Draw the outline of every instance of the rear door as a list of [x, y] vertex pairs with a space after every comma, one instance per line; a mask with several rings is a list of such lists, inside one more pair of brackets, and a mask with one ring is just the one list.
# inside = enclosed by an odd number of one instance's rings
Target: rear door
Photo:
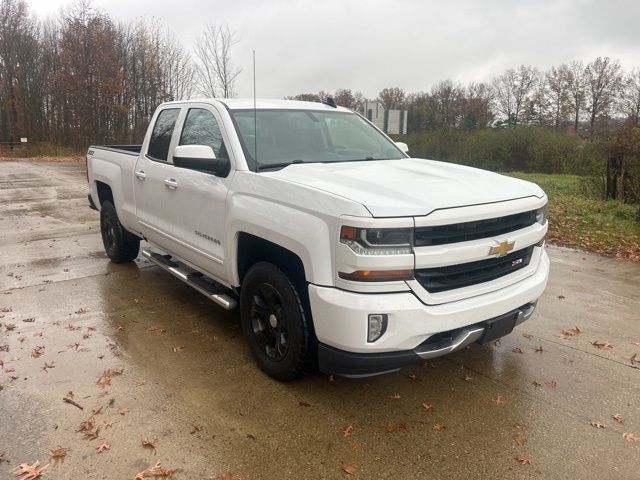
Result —
[[170, 249], [173, 243], [172, 238], [175, 233], [175, 228], [166, 212], [171, 206], [170, 185], [167, 181], [172, 178], [174, 168], [171, 164], [169, 153], [174, 142], [175, 128], [181, 113], [181, 108], [169, 106], [157, 112], [146, 151], [142, 151], [139, 157], [134, 170], [134, 191], [136, 207], [136, 214], [141, 232], [153, 243], [163, 248]]
[[164, 191], [165, 199], [163, 203], [166, 207], [163, 213], [172, 227], [171, 233], [174, 241], [173, 252], [186, 261], [222, 280], [226, 277], [224, 234], [225, 216], [225, 203], [234, 170], [234, 161], [228, 153], [226, 146], [229, 142], [225, 132], [220, 128], [222, 120], [218, 111], [210, 104], [189, 104], [181, 116], [179, 132], [175, 133], [175, 143], [171, 149], [171, 154], [177, 145], [206, 145], [212, 148], [217, 158], [230, 158], [231, 167], [225, 172], [217, 174], [181, 167], [171, 166], [170, 178], [175, 182], [174, 187]]

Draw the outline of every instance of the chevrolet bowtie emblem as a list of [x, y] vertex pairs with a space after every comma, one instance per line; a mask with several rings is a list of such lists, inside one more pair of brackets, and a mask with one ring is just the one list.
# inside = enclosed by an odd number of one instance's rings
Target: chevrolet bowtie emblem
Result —
[[498, 257], [506, 256], [505, 255], [512, 250], [513, 250], [515, 242], [509, 242], [505, 241], [496, 246], [491, 247], [490, 250], [489, 254], [492, 255], [498, 255]]

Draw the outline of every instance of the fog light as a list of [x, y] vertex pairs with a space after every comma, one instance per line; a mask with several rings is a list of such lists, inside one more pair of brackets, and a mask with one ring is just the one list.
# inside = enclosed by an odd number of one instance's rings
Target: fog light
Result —
[[367, 340], [369, 343], [374, 342], [382, 336], [386, 332], [388, 321], [388, 314], [368, 314], [368, 333]]

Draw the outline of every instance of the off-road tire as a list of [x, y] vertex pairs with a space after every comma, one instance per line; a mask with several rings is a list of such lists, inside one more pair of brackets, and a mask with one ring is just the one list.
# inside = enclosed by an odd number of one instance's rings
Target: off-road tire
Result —
[[[312, 369], [315, 361], [314, 354], [314, 346], [315, 338], [311, 324], [312, 320], [304, 308], [299, 289], [307, 285], [296, 286], [286, 274], [276, 266], [267, 262], [259, 262], [252, 266], [245, 275], [241, 289], [240, 302], [240, 310], [242, 329], [256, 363], [266, 373], [279, 381], [289, 381]], [[283, 330], [286, 335], [286, 348], [281, 348], [283, 344]], [[277, 317], [274, 321], [277, 327], [270, 323], [271, 315]], [[269, 347], [269, 337], [276, 343]]]
[[104, 247], [108, 257], [114, 263], [123, 263], [132, 261], [138, 256], [140, 243], [140, 239], [134, 235], [125, 230], [118, 218], [116, 210], [113, 204], [109, 201], [105, 201], [101, 203], [100, 220], [101, 233]]

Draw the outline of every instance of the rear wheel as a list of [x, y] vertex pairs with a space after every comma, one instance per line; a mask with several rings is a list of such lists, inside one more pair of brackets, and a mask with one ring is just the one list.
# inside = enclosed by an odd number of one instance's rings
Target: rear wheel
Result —
[[296, 378], [309, 368], [313, 360], [313, 336], [311, 332], [311, 320], [305, 311], [298, 290], [286, 274], [273, 264], [265, 262], [260, 262], [251, 267], [244, 278], [240, 297], [241, 319], [244, 334], [256, 362], [263, 371], [276, 379], [284, 381]]
[[135, 259], [139, 252], [140, 239], [124, 229], [119, 220], [114, 205], [109, 201], [101, 202], [100, 221], [101, 233], [105, 251], [112, 262], [117, 263], [122, 263], [131, 261]]

